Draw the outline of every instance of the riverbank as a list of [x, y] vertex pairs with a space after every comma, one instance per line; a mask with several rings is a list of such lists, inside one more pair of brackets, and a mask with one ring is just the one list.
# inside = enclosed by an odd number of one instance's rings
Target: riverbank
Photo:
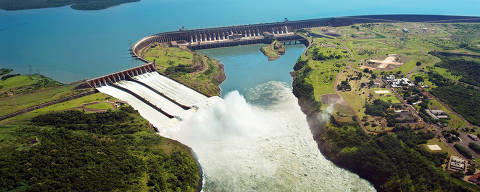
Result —
[[[440, 166], [443, 162], [443, 158], [433, 154], [429, 155], [423, 152], [424, 150], [416, 147], [410, 146], [408, 139], [418, 139], [419, 136], [405, 131], [400, 131], [396, 133], [401, 140], [391, 135], [368, 135], [357, 125], [336, 124], [329, 120], [330, 114], [313, 109], [311, 106], [319, 103], [304, 97], [299, 97], [298, 102], [302, 110], [307, 116], [307, 120], [314, 138], [318, 145], [319, 149], [325, 157], [340, 167], [344, 168], [353, 172], [372, 183], [378, 191], [382, 192], [402, 190], [423, 191], [430, 191], [434, 189], [441, 191], [475, 191], [479, 188], [468, 183], [452, 177], [447, 173], [442, 170]], [[414, 183], [418, 179], [422, 179], [422, 183]], [[436, 178], [436, 181], [430, 180], [430, 178]]]
[[[377, 119], [383, 115], [374, 115], [366, 108], [375, 105], [374, 101], [383, 99], [389, 102], [396, 102], [387, 95], [373, 94], [381, 88], [379, 76], [388, 73], [383, 71], [360, 70], [359, 61], [388, 53], [393, 51], [406, 54], [410, 45], [420, 50], [430, 46], [394, 37], [401, 35], [406, 36], [411, 34], [394, 30], [382, 30], [382, 34], [392, 36], [387, 38], [374, 33], [377, 26], [381, 28], [385, 24], [364, 24], [333, 28], [311, 28], [308, 33], [327, 33], [342, 34], [338, 37], [330, 39], [324, 38], [314, 40], [311, 46], [304, 56], [297, 61], [292, 74], [294, 78], [293, 91], [303, 112], [307, 115], [308, 123], [320, 150], [326, 157], [337, 165], [353, 172], [372, 183], [378, 191], [478, 191], [478, 187], [463, 181], [456, 174], [445, 171], [442, 167], [446, 161], [447, 153], [427, 151], [423, 145], [436, 135], [429, 129], [407, 125], [396, 121], [389, 124], [379, 124]], [[392, 70], [398, 75], [415, 72], [415, 59], [400, 67]], [[429, 55], [424, 54], [414, 58], [421, 60], [421, 64], [427, 66], [434, 65], [436, 60], [432, 59]], [[336, 95], [345, 101], [329, 102], [329, 95]], [[412, 23], [409, 30], [421, 30], [420, 23]], [[372, 132], [373, 129], [383, 131], [379, 133]], [[376, 44], [368, 42], [380, 42]]]

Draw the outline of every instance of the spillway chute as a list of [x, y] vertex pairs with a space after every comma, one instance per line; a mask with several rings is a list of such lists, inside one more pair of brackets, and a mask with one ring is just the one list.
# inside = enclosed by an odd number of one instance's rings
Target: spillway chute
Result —
[[[119, 99], [126, 102], [139, 112], [141, 116], [148, 120], [151, 124], [159, 130], [170, 127], [175, 124], [188, 118], [202, 106], [208, 105], [213, 101], [204, 95], [182, 84], [168, 78], [155, 71], [153, 72], [144, 73], [133, 77], [129, 80], [123, 80], [108, 84], [96, 87], [99, 91]], [[211, 99], [215, 100], [219, 99]]]

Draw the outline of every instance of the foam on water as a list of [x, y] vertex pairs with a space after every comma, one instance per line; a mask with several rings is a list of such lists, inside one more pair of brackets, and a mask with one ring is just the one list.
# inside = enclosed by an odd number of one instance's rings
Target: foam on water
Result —
[[[306, 117], [302, 112], [290, 88], [284, 83], [273, 81], [252, 88], [247, 94], [246, 98], [237, 91], [230, 92], [222, 99], [218, 97], [204, 98], [200, 103], [191, 103], [198, 107], [183, 111], [172, 103], [139, 84], [132, 82], [121, 82], [116, 84], [136, 93], [153, 104], [170, 112], [182, 115], [181, 119], [169, 119], [158, 111], [126, 92], [111, 86], [105, 86], [97, 88], [102, 92], [127, 102], [158, 129], [160, 135], [177, 140], [191, 147], [196, 154], [203, 170], [204, 176], [204, 191], [375, 191], [369, 183], [350, 172], [337, 167], [332, 163], [324, 158], [317, 147], [306, 121]], [[193, 93], [180, 96], [176, 94], [177, 99], [191, 102], [202, 99], [198, 93]], [[164, 86], [157, 87], [163, 91], [177, 82], [160, 81]], [[152, 77], [142, 77], [146, 84], [150, 82]], [[172, 89], [172, 94], [178, 90]]]
[[332, 163], [324, 158], [319, 151], [310, 131], [304, 115], [297, 104], [297, 100], [287, 85], [279, 82], [270, 82], [253, 88], [247, 95], [247, 99], [235, 91], [228, 93], [223, 100], [218, 99], [207, 107], [202, 107], [192, 117], [181, 122], [175, 126], [161, 131], [163, 136], [178, 140], [192, 148], [197, 155], [204, 173], [204, 191], [374, 191], [373, 186], [353, 173], [337, 167]]

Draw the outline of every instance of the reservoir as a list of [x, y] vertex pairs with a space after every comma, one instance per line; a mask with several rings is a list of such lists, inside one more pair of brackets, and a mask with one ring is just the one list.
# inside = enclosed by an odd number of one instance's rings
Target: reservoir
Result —
[[407, 0], [378, 1], [374, 0], [357, 1], [353, 0], [323, 1], [314, 0], [288, 1], [283, 0], [279, 1], [269, 0], [262, 1], [248, 0], [241, 1], [229, 0], [224, 1], [212, 0], [197, 1], [193, 0], [143, 0], [139, 2], [124, 4], [103, 10], [95, 11], [79, 11], [66, 7], [13, 11], [6, 11], [0, 10], [0, 67], [11, 68], [20, 73], [41, 73], [62, 82], [71, 82], [83, 79], [88, 79], [135, 66], [141, 64], [131, 58], [128, 49], [134, 43], [145, 36], [161, 32], [180, 30], [182, 26], [188, 29], [283, 21], [286, 17], [291, 20], [340, 16], [375, 14], [391, 14], [408, 13], [466, 15], [479, 15], [478, 8], [476, 0], [460, 0], [456, 1], [440, 0], [427, 0], [423, 1]]
[[293, 70], [293, 65], [306, 48], [303, 44], [291, 45], [286, 45], [288, 52], [279, 58], [273, 61], [268, 61], [267, 57], [259, 50], [264, 45], [260, 44], [256, 44], [252, 45], [233, 47], [220, 48], [200, 50], [203, 53], [218, 60], [225, 65], [225, 72], [227, 75], [227, 79], [221, 84], [222, 96], [234, 90], [238, 90], [241, 94], [245, 94], [250, 89], [258, 85], [272, 81], [279, 81], [291, 85], [293, 80], [289, 73]]

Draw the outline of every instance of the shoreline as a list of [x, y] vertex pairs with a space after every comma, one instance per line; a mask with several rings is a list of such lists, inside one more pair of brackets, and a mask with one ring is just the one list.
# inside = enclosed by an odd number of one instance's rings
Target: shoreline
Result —
[[[474, 16], [437, 15], [410, 14], [386, 14], [381, 15], [363, 15], [319, 18], [279, 22], [272, 22], [229, 26], [189, 29], [184, 29], [177, 31], [162, 32], [146, 36], [135, 42], [130, 48], [130, 52], [133, 57], [145, 62], [138, 52], [145, 47], [154, 42], [161, 43], [168, 43], [175, 42], [174, 45], [182, 41], [182, 46], [195, 49], [199, 45], [201, 50], [203, 45], [215, 45], [204, 47], [206, 48], [236, 46], [244, 44], [255, 44], [261, 41], [255, 38], [264, 36], [259, 34], [266, 31], [271, 32], [271, 30], [276, 31], [274, 34], [282, 34], [276, 38], [281, 38], [283, 34], [288, 34], [289, 32], [301, 29], [326, 26], [338, 27], [364, 23], [386, 23], [409, 22], [444, 23], [480, 23], [480, 16]], [[242, 42], [233, 40], [228, 40], [228, 35], [231, 31], [235, 31], [242, 36]], [[226, 40], [235, 43], [226, 44], [222, 44]], [[251, 37], [255, 37], [252, 41]], [[223, 36], [217, 36], [221, 34]]]
[[340, 159], [334, 157], [335, 154], [331, 150], [328, 145], [328, 141], [322, 140], [322, 136], [325, 132], [325, 126], [328, 121], [323, 121], [318, 118], [323, 114], [310, 108], [312, 101], [302, 97], [296, 97], [298, 100], [298, 104], [303, 112], [306, 116], [306, 119], [308, 124], [314, 140], [317, 144], [318, 149], [325, 158], [330, 161], [336, 166], [340, 168], [344, 169], [357, 175], [361, 178], [367, 181], [374, 187], [376, 191], [381, 191], [375, 183], [364, 177], [359, 173], [344, 166], [340, 163]]

